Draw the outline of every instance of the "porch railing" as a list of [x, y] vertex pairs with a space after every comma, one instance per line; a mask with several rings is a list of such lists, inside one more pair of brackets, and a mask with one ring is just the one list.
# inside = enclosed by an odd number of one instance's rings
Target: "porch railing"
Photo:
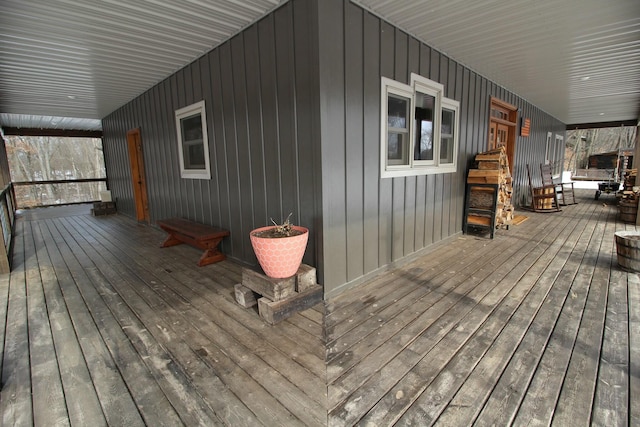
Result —
[[15, 221], [15, 195], [13, 185], [9, 183], [0, 193], [0, 230], [2, 233], [2, 245], [0, 245], [0, 273], [4, 274], [10, 272], [10, 260], [11, 248], [13, 241], [13, 233]]
[[18, 209], [26, 208], [56, 206], [91, 202], [100, 200], [100, 192], [106, 190], [106, 178], [88, 178], [84, 179], [48, 180], [14, 182], [17, 204]]

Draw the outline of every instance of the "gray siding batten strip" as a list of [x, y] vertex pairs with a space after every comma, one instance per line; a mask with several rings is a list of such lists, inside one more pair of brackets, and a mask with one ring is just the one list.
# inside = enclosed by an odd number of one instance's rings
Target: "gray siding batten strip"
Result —
[[364, 271], [374, 271], [380, 265], [379, 238], [379, 200], [381, 181], [379, 177], [380, 99], [380, 39], [379, 20], [368, 12], [364, 12], [363, 35], [363, 90], [364, 108], [363, 115], [364, 131], [363, 138], [364, 150], [363, 165], [364, 183], [363, 200], [364, 222], [364, 236], [363, 240], [364, 248]]
[[[379, 265], [386, 265], [392, 261], [392, 245], [393, 241], [392, 212], [392, 193], [393, 179], [382, 179], [378, 178], [380, 182], [380, 190], [378, 211], [379, 219], [379, 239], [378, 243], [379, 249]], [[394, 71], [394, 28], [385, 21], [381, 21], [379, 29], [380, 47], [380, 71], [381, 77], [395, 78]], [[380, 97], [380, 80], [377, 91], [378, 97]], [[380, 167], [379, 162], [377, 167]]]
[[345, 206], [345, 183], [344, 130], [345, 126], [344, 95], [344, 17], [343, 2], [338, 0], [325, 0], [318, 3], [320, 94], [320, 121], [322, 178], [323, 198], [322, 218], [323, 224], [323, 251], [322, 256], [325, 267], [324, 280], [329, 287], [346, 282], [347, 276], [346, 229]]
[[364, 202], [364, 142], [363, 113], [364, 109], [363, 94], [364, 52], [362, 48], [363, 40], [363, 11], [348, 1], [345, 5], [345, 44], [344, 61], [349, 64], [345, 68], [345, 136], [346, 178], [345, 209], [347, 233], [347, 282], [364, 275], [364, 214], [363, 210]]

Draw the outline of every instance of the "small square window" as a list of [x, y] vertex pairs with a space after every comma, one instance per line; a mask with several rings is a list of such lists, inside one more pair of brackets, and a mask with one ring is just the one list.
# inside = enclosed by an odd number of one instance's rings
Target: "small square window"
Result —
[[178, 110], [175, 112], [176, 120], [181, 176], [182, 178], [201, 179], [210, 179], [209, 154], [206, 121], [205, 105], [204, 100]]

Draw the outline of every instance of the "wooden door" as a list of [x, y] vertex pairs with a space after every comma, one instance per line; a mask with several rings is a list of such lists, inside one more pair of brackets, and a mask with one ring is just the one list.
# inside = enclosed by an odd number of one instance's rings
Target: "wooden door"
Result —
[[145, 177], [144, 161], [142, 147], [142, 143], [140, 129], [134, 129], [127, 132], [128, 151], [129, 155], [136, 212], [136, 220], [149, 222], [149, 215], [147, 193]]
[[496, 124], [496, 147], [504, 147], [509, 153], [509, 127], [503, 124]]
[[509, 130], [509, 126], [491, 121], [490, 125], [489, 144], [488, 149], [491, 150], [496, 149], [504, 146], [508, 154], [512, 151], [510, 145]]
[[505, 147], [510, 169], [513, 172], [516, 144], [517, 108], [498, 99], [491, 98], [491, 110], [489, 131], [488, 146], [489, 151], [500, 147]]

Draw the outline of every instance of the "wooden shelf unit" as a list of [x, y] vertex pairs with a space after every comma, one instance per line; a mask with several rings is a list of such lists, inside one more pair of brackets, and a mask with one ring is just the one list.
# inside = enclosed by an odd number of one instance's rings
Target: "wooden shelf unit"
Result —
[[[496, 217], [498, 201], [499, 184], [484, 184], [467, 184], [465, 202], [465, 212], [463, 230], [466, 235], [470, 226], [489, 229], [492, 239], [496, 228]], [[489, 203], [486, 202], [488, 198]]]
[[466, 234], [469, 227], [490, 228], [492, 239], [496, 228], [501, 227], [508, 227], [513, 219], [514, 209], [511, 203], [512, 183], [508, 159], [504, 147], [475, 155], [475, 166], [468, 170], [465, 203], [465, 214], [463, 224], [463, 230]]

